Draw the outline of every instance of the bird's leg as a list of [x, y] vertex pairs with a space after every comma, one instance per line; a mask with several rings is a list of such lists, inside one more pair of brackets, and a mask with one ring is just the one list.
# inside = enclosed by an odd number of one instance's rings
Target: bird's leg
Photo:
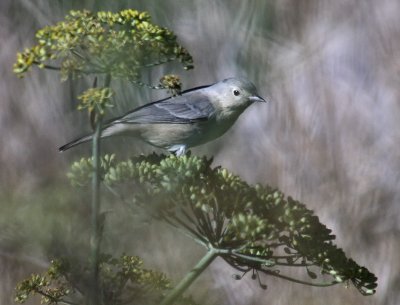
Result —
[[181, 145], [176, 151], [176, 153], [175, 151], [176, 156], [182, 156], [186, 154], [186, 147], [185, 145]]
[[169, 151], [173, 153], [177, 156], [182, 156], [186, 154], [186, 145], [173, 145], [172, 147], [168, 148], [168, 152]]

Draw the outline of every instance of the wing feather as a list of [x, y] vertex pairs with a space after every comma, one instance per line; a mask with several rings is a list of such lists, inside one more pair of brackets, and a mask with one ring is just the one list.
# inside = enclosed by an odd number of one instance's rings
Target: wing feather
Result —
[[116, 120], [110, 123], [141, 124], [153, 124], [162, 123], [185, 124], [193, 123], [199, 121], [207, 120], [214, 113], [215, 109], [210, 101], [209, 97], [203, 93], [198, 91], [192, 91], [180, 96], [174, 97], [148, 104], [138, 108]]

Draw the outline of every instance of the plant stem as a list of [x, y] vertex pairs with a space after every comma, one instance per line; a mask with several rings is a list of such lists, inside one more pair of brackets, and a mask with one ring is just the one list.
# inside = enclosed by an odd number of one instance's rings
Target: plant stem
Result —
[[[91, 282], [90, 305], [100, 305], [99, 268], [99, 259], [101, 235], [100, 228], [100, 156], [100, 143], [102, 124], [102, 119], [99, 114], [95, 114], [96, 116], [95, 130], [92, 141], [93, 174], [92, 183], [91, 226], [92, 226], [90, 243], [91, 249], [91, 267], [92, 275]], [[109, 87], [111, 80], [110, 75], [107, 75], [105, 81], [105, 87]]]
[[215, 249], [211, 248], [207, 252], [206, 254], [196, 265], [180, 282], [165, 298], [159, 305], [170, 305], [174, 303], [178, 297], [180, 297], [182, 294], [193, 282], [208, 266], [219, 254]]
[[95, 132], [93, 136], [92, 147], [93, 168], [92, 187], [92, 201], [91, 222], [92, 228], [90, 245], [91, 247], [92, 281], [91, 296], [90, 305], [98, 305], [99, 297], [99, 283], [98, 279], [99, 267], [99, 253], [100, 247], [99, 224], [100, 198], [100, 149], [101, 123], [101, 118], [98, 117], [95, 128]]
[[274, 272], [270, 270], [257, 270], [259, 271], [266, 274], [277, 277], [293, 282], [305, 285], [319, 287], [328, 287], [338, 284], [340, 283], [335, 281], [329, 282], [324, 282], [316, 283], [308, 282], [300, 280]]

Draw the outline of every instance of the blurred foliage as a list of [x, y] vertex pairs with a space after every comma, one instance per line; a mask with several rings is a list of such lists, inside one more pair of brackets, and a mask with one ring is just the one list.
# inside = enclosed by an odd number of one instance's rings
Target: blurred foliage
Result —
[[[244, 274], [250, 271], [256, 272], [257, 276], [262, 273], [305, 284], [320, 286], [327, 286], [350, 281], [364, 295], [370, 295], [375, 293], [377, 278], [364, 267], [359, 266], [354, 260], [347, 258], [344, 252], [333, 243], [335, 237], [327, 227], [320, 222], [317, 216], [303, 204], [290, 197], [285, 198], [283, 193], [278, 190], [258, 185], [250, 186], [239, 178], [221, 167], [211, 168], [212, 160], [189, 155], [181, 157], [152, 154], [148, 156], [141, 156], [125, 161], [117, 161], [114, 155], [103, 156], [101, 176], [104, 184], [128, 204], [139, 206], [155, 218], [165, 221], [208, 248], [222, 249], [226, 251], [221, 256], [227, 263]], [[68, 175], [74, 185], [84, 186], [89, 183], [91, 158], [74, 163]], [[308, 282], [301, 281], [282, 274], [280, 268], [295, 267], [303, 268], [312, 281]], [[121, 195], [125, 186], [129, 189], [128, 195]], [[324, 280], [319, 282], [314, 281], [320, 277]], [[320, 275], [311, 270], [317, 269]], [[123, 199], [130, 195], [130, 200]]]
[[17, 54], [17, 60], [14, 66], [14, 71], [18, 76], [23, 77], [33, 64], [41, 68], [60, 70], [63, 81], [72, 76], [78, 76], [92, 74], [109, 74], [114, 77], [137, 81], [140, 77], [141, 69], [177, 60], [183, 64], [185, 69], [193, 69], [193, 59], [186, 49], [178, 44], [176, 36], [170, 30], [153, 24], [148, 13], [130, 9], [115, 13], [102, 11], [95, 13], [86, 10], [80, 11], [72, 11], [65, 17], [65, 21], [60, 22], [53, 26], [48, 26], [38, 31], [36, 37], [38, 44]]
[[[114, 258], [110, 255], [103, 254], [99, 260], [101, 300], [103, 304], [113, 305], [122, 304], [156, 304], [160, 302], [166, 292], [171, 288], [171, 284], [164, 274], [143, 268], [143, 262], [139, 257], [124, 255], [118, 258]], [[15, 301], [23, 304], [31, 295], [37, 295], [41, 296], [41, 304], [54, 304], [58, 303], [71, 304], [85, 304], [91, 287], [90, 264], [84, 265], [77, 261], [73, 261], [70, 258], [53, 260], [48, 270], [43, 274], [32, 274], [31, 277], [19, 283], [17, 287]], [[178, 300], [177, 304], [196, 305], [191, 299], [185, 298]]]

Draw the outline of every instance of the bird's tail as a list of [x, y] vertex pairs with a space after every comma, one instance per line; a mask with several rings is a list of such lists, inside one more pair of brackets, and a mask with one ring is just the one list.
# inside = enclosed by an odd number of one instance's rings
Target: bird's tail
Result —
[[84, 136], [83, 136], [72, 141], [60, 147], [59, 150], [60, 152], [64, 152], [65, 151], [82, 143], [83, 143], [87, 142], [91, 140], [93, 136], [92, 134]]
[[[128, 129], [133, 130], [132, 126], [130, 124], [126, 124], [110, 123], [104, 127], [101, 133], [101, 138], [105, 138], [110, 136], [124, 134]], [[91, 141], [93, 137], [93, 134], [89, 134], [78, 138], [64, 145], [59, 148], [59, 151], [62, 152], [78, 145], [87, 142]]]

